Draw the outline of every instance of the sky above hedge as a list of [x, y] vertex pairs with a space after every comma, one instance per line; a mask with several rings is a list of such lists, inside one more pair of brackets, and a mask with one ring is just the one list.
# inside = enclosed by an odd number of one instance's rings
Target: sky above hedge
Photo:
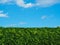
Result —
[[2, 26], [7, 27], [5, 26], [9, 27], [13, 26], [14, 27], [53, 27], [60, 26], [60, 0], [0, 0], [0, 26]]

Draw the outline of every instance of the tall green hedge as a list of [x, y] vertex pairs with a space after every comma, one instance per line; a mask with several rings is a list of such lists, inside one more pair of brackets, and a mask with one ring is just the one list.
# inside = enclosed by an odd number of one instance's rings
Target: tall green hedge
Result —
[[0, 45], [60, 45], [60, 28], [0, 28]]

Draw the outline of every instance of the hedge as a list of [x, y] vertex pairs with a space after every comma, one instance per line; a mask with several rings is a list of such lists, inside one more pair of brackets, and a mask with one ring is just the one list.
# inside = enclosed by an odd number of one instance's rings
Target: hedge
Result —
[[60, 45], [60, 28], [0, 28], [0, 45]]

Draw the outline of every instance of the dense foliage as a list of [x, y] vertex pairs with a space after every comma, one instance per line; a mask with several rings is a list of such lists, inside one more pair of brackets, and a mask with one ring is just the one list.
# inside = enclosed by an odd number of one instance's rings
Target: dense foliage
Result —
[[0, 28], [0, 45], [60, 45], [60, 28]]

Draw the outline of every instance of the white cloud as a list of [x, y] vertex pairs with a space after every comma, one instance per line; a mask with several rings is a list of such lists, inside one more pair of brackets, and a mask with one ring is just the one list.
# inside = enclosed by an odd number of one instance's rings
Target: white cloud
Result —
[[25, 4], [24, 0], [16, 0], [16, 3], [17, 5], [25, 8], [32, 7], [33, 5], [34, 4], [30, 3]]
[[7, 14], [0, 14], [0, 17], [8, 17]]
[[3, 11], [0, 11], [0, 17], [8, 17], [7, 14], [8, 13], [3, 13]]
[[30, 3], [25, 4], [24, 0], [0, 0], [0, 4], [6, 4], [4, 3], [11, 4], [11, 3], [14, 4], [14, 3], [11, 2], [15, 2], [15, 4], [19, 6], [22, 7], [26, 8], [34, 6], [32, 5], [34, 4]]
[[49, 7], [58, 3], [60, 3], [60, 0], [34, 0], [37, 2], [35, 4], [29, 3], [25, 4], [24, 0], [16, 0], [16, 4], [19, 6], [26, 8], [36, 6], [45, 7]]
[[29, 3], [24, 6], [25, 8], [32, 7], [34, 5], [31, 3]]
[[[34, 3], [25, 3], [25, 1], [23, 0], [0, 0], [0, 4], [10, 3], [15, 4], [14, 3], [17, 5], [21, 7], [27, 8], [35, 6], [45, 7], [49, 7], [54, 5], [58, 3], [60, 3], [60, 0], [33, 0], [37, 3], [32, 4]], [[13, 2], [13, 3], [12, 3], [12, 2]]]

